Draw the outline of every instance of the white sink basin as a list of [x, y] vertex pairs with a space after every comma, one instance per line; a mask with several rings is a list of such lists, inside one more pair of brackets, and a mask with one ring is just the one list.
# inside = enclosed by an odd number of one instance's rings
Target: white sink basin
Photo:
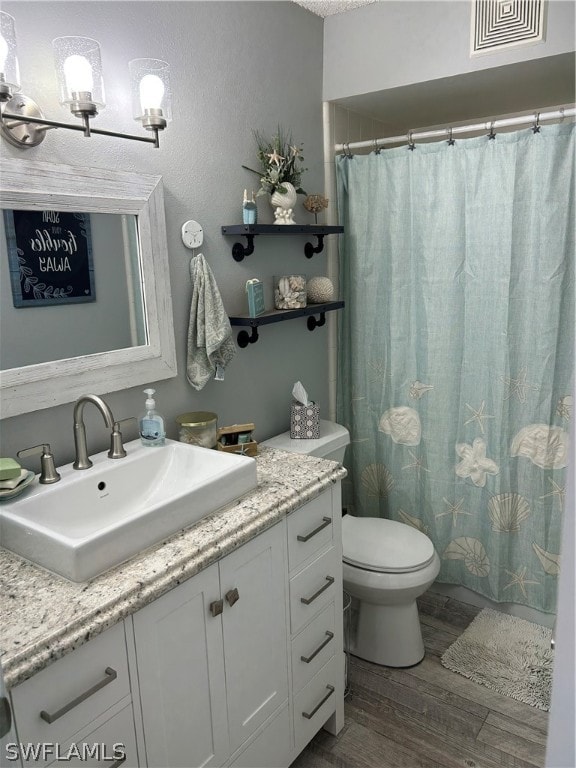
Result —
[[62, 480], [52, 485], [40, 485], [37, 481], [18, 499], [0, 504], [0, 543], [6, 548], [75, 582], [83, 582], [126, 560], [150, 546], [187, 527], [256, 487], [256, 461], [252, 458], [167, 440], [165, 447], [143, 447], [138, 440], [126, 444], [127, 457], [115, 460], [108, 459], [106, 451], [91, 457], [94, 466], [83, 471], [73, 470], [71, 464], [58, 468]]

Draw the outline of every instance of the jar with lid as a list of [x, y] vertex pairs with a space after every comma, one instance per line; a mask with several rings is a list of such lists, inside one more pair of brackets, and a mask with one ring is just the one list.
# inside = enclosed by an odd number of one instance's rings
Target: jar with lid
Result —
[[180, 442], [207, 448], [216, 448], [217, 440], [217, 414], [210, 412], [189, 412], [176, 417], [176, 423], [180, 426], [179, 435]]

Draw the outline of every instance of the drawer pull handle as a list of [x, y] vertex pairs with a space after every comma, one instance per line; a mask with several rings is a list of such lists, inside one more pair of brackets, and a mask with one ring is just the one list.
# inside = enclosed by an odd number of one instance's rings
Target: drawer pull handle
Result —
[[328, 692], [320, 702], [316, 706], [310, 713], [302, 712], [302, 716], [307, 719], [311, 719], [322, 706], [334, 692], [335, 688], [331, 685], [326, 686]]
[[306, 535], [297, 535], [296, 539], [300, 542], [306, 542], [310, 540], [314, 536], [326, 527], [331, 524], [332, 520], [328, 517], [322, 517], [323, 522], [320, 525], [308, 534]]
[[213, 617], [220, 615], [223, 611], [223, 601], [222, 599], [211, 602], [209, 606], [210, 612]]
[[99, 682], [54, 713], [50, 714], [44, 710], [40, 712], [40, 717], [50, 725], [74, 708], [113, 681], [117, 678], [117, 672], [109, 666], [104, 670], [106, 677]]
[[334, 581], [334, 577], [328, 576], [326, 578], [326, 583], [313, 595], [309, 598], [305, 598], [301, 597], [300, 601], [306, 605], [310, 604], [322, 594]]
[[309, 657], [301, 656], [301, 660], [305, 663], [310, 663], [327, 644], [333, 639], [334, 635], [331, 631], [325, 631], [326, 638], [319, 646]]
[[239, 593], [237, 588], [228, 591], [225, 596], [227, 602], [228, 602], [229, 606], [233, 606], [239, 599]]

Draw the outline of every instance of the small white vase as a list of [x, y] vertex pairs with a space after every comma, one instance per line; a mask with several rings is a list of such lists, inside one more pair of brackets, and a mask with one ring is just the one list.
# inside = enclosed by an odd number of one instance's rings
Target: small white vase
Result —
[[296, 188], [290, 182], [283, 182], [281, 186], [287, 190], [283, 193], [277, 190], [272, 194], [270, 199], [271, 203], [274, 208], [274, 213], [275, 217], [274, 224], [279, 225], [288, 225], [296, 223], [293, 218], [293, 213], [297, 198]]

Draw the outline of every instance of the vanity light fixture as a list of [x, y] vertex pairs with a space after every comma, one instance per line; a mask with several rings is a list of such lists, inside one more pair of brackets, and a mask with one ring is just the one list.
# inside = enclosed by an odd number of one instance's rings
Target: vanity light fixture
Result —
[[47, 129], [58, 128], [80, 131], [87, 137], [96, 134], [150, 143], [159, 148], [159, 132], [164, 129], [171, 118], [171, 98], [169, 66], [165, 61], [153, 59], [135, 59], [129, 63], [134, 119], [139, 120], [145, 130], [153, 133], [153, 137], [136, 135], [94, 128], [90, 122], [105, 106], [104, 87], [99, 43], [90, 38], [68, 36], [56, 38], [53, 43], [56, 70], [59, 84], [60, 103], [80, 119], [82, 123], [66, 123], [47, 119], [34, 101], [20, 92], [20, 83], [14, 23], [13, 17], [0, 10], [0, 83], [1, 133], [6, 140], [18, 147], [31, 147], [42, 143]]

